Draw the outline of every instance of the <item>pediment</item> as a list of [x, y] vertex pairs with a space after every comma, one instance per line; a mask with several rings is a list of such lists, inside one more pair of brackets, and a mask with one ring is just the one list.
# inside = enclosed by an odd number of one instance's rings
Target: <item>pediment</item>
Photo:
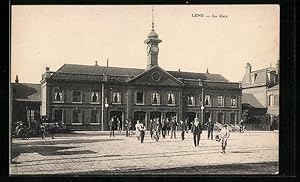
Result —
[[182, 86], [184, 85], [181, 81], [177, 79], [173, 76], [158, 66], [155, 66], [150, 69], [146, 70], [132, 79], [128, 81], [129, 84], [144, 85], [151, 85], [170, 86]]

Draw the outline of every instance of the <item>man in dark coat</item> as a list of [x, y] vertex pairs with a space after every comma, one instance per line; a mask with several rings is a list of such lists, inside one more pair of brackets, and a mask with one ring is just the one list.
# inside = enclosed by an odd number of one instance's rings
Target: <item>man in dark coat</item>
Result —
[[114, 118], [111, 118], [111, 119], [108, 124], [110, 129], [110, 137], [113, 136], [114, 138], [114, 131], [115, 127]]
[[209, 121], [207, 123], [208, 139], [211, 137], [211, 140], [213, 140], [213, 136], [214, 124], [211, 120], [211, 118], [209, 118]]
[[187, 126], [186, 126], [185, 122], [182, 121], [182, 118], [180, 121], [181, 131], [181, 136], [183, 141], [185, 138], [186, 137], [184, 137]]
[[194, 142], [195, 147], [199, 146], [200, 140], [200, 136], [202, 132], [202, 128], [201, 124], [198, 119], [199, 118], [195, 118], [195, 119], [192, 126], [192, 130]]
[[151, 139], [153, 136], [153, 120], [151, 118], [149, 124], [150, 135]]
[[130, 136], [129, 135], [129, 130], [130, 128], [128, 119], [126, 119], [124, 125], [126, 133], [126, 137]]

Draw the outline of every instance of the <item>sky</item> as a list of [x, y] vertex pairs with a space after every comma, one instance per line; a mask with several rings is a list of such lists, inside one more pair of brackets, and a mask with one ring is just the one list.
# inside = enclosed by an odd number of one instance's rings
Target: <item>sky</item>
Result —
[[[92, 6], [72, 5], [14, 5], [12, 9], [11, 24], [11, 79], [13, 83], [17, 74], [21, 83], [39, 83], [46, 67], [50, 67], [50, 71], [55, 71], [65, 64], [95, 65], [96, 60], [100, 66], [106, 66], [106, 60], [109, 59], [109, 67], [147, 68], [147, 57], [145, 40], [151, 29], [152, 17], [152, 5], [113, 5]], [[221, 74], [230, 81], [235, 82], [241, 81], [244, 75], [247, 61], [251, 64], [253, 70], [274, 66], [279, 58], [279, 15], [280, 7], [276, 5], [153, 5], [155, 30], [162, 41], [159, 45], [159, 66], [165, 70], [178, 70], [190, 72], [206, 72], [208, 68], [209, 73]], [[202, 13], [204, 17], [200, 17]]]

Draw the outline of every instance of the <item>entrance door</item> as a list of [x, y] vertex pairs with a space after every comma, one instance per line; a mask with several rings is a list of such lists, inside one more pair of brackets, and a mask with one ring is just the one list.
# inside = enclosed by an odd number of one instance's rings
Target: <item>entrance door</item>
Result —
[[[118, 120], [120, 121], [120, 126], [122, 130], [122, 112], [120, 111], [111, 111], [110, 114], [110, 118], [113, 118], [114, 120], [115, 125], [117, 128]], [[115, 129], [117, 129], [116, 127]]]
[[230, 113], [230, 124], [233, 124], [233, 126], [236, 122], [236, 113]]
[[194, 119], [196, 118], [196, 113], [192, 112], [188, 112], [187, 114], [188, 120], [188, 128], [191, 129], [192, 123], [193, 121], [194, 123]]
[[134, 120], [132, 122], [133, 126], [134, 124], [134, 127], [137, 122], [138, 119], [139, 121], [145, 123], [145, 120], [146, 112], [142, 111], [137, 111], [135, 112], [134, 113]]
[[161, 119], [161, 112], [155, 111], [152, 112], [150, 112], [150, 119], [146, 119], [148, 120], [146, 122], [148, 123], [145, 123], [147, 127], [147, 130], [150, 129], [150, 122], [149, 124], [151, 118], [152, 120], [155, 119], [159, 118], [160, 121]]
[[62, 120], [62, 110], [55, 110], [54, 116], [54, 120], [57, 122], [63, 121]]
[[170, 122], [172, 118], [175, 118], [176, 120], [176, 112], [166, 112], [166, 119], [167, 117]]
[[211, 113], [209, 112], [205, 112], [204, 117], [204, 123], [207, 123], [208, 122], [210, 117], [211, 117]]
[[220, 124], [224, 124], [224, 113], [218, 113], [218, 118], [217, 122], [222, 123]]

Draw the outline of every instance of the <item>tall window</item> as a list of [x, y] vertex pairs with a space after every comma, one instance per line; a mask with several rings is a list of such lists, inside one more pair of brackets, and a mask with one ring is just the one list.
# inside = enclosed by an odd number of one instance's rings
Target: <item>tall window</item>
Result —
[[34, 110], [27, 110], [27, 121], [29, 122], [34, 121]]
[[279, 95], [277, 94], [275, 95], [274, 96], [274, 106], [279, 106]]
[[269, 95], [269, 97], [268, 101], [269, 101], [268, 105], [271, 106], [273, 105], [273, 94]]
[[54, 101], [61, 101], [59, 102], [63, 101], [63, 93], [61, 89], [55, 89], [54, 94], [55, 92], [54, 97]]
[[223, 96], [219, 96], [217, 97], [218, 101], [217, 104], [218, 102], [218, 106], [224, 106], [224, 97]]
[[93, 92], [92, 90], [91, 98], [91, 102], [99, 102], [99, 92], [95, 90]]
[[231, 100], [230, 102], [232, 107], [238, 106], [237, 105], [236, 98], [237, 97], [233, 96], [232, 95]]
[[112, 97], [112, 103], [115, 104], [120, 104], [121, 102], [121, 93], [119, 92], [113, 92]]
[[188, 105], [193, 106], [195, 105], [195, 100], [194, 96], [188, 96]]
[[72, 100], [72, 102], [81, 102], [82, 100], [82, 92], [80, 91], [73, 91]]
[[152, 95], [152, 104], [156, 105], [160, 104], [160, 97], [159, 93], [155, 92], [153, 92]]
[[144, 93], [142, 92], [137, 92], [136, 95], [136, 104], [144, 104]]
[[98, 123], [98, 111], [96, 110], [92, 110], [91, 113], [91, 123]]
[[73, 119], [72, 123], [82, 123], [82, 111], [80, 110], [74, 110], [73, 113]]
[[175, 94], [173, 93], [168, 93], [167, 98], [167, 104], [170, 105], [174, 105], [175, 103]]
[[205, 101], [204, 102], [205, 106], [211, 106], [211, 96], [209, 95], [205, 95]]

